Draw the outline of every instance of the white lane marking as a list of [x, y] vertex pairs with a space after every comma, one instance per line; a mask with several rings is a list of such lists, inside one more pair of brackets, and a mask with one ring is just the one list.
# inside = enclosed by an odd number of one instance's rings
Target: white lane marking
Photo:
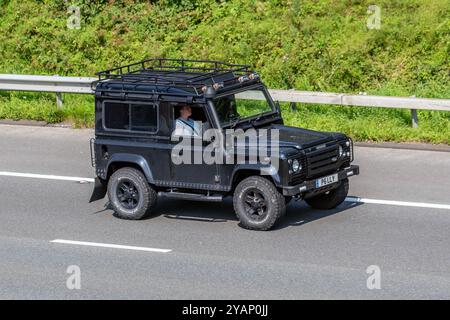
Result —
[[345, 201], [347, 202], [362, 203], [374, 204], [387, 205], [397, 206], [416, 207], [428, 208], [441, 209], [445, 209], [450, 210], [450, 205], [444, 204], [425, 203], [419, 202], [396, 201], [390, 200], [370, 199], [366, 198], [354, 197], [347, 197]]
[[141, 247], [133, 246], [121, 245], [111, 244], [99, 243], [91, 242], [77, 241], [58, 239], [56, 239], [49, 242], [54, 243], [65, 244], [78, 245], [85, 246], [102, 247], [106, 248], [123, 249], [128, 250], [143, 251], [152, 252], [167, 253], [173, 251], [170, 249], [163, 249], [155, 248]]
[[[418, 202], [398, 201], [390, 200], [372, 199], [356, 197], [348, 196], [345, 201], [347, 202], [362, 203], [375, 204], [386, 205], [427, 208], [444, 209], [450, 210], [450, 205], [446, 204], [442, 204], [426, 203]], [[92, 178], [66, 176], [46, 175], [25, 173], [11, 172], [6, 172], [0, 171], [0, 176], [7, 176], [28, 178], [32, 178], [54, 180], [70, 181], [81, 182], [87, 182], [92, 183], [96, 180]]]
[[38, 174], [25, 173], [13, 172], [8, 172], [0, 171], [0, 176], [22, 177], [23, 178], [45, 179], [52, 180], [72, 181], [79, 182], [94, 182], [94, 179], [92, 178], [75, 177], [69, 176], [46, 175]]

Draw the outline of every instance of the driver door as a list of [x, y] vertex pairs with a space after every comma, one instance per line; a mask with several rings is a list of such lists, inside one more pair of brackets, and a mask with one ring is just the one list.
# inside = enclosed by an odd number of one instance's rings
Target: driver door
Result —
[[[203, 141], [202, 136], [197, 137], [191, 136], [179, 136], [172, 136], [171, 143], [171, 177], [173, 184], [182, 188], [199, 188], [203, 185], [215, 185], [218, 172], [217, 164], [205, 164], [203, 157], [204, 151], [206, 147], [210, 142]], [[205, 107], [201, 105], [191, 105], [192, 110], [192, 114], [191, 118], [195, 121], [201, 121], [202, 132], [210, 126], [210, 121], [205, 111]], [[173, 122], [172, 133], [175, 129], [175, 122], [179, 115], [177, 105], [173, 103], [172, 110], [172, 124]]]

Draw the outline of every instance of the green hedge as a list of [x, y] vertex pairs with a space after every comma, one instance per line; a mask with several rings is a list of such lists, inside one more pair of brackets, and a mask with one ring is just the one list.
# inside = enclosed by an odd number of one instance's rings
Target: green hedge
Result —
[[[0, 73], [77, 75], [90, 76], [100, 70], [150, 57], [174, 57], [216, 59], [239, 63], [248, 63], [258, 70], [269, 87], [353, 93], [364, 92], [371, 94], [450, 98], [450, 0], [379, 0], [375, 1], [353, 0], [325, 0], [255, 1], [251, 0], [211, 1], [164, 0], [158, 1], [117, 0], [103, 1], [74, 0], [70, 2], [49, 0], [35, 1], [1, 0], [0, 8]], [[448, 143], [449, 116], [443, 113], [423, 112], [419, 114], [420, 127], [416, 133], [390, 134], [398, 128], [409, 132], [409, 116], [407, 111], [387, 110], [370, 110], [363, 108], [302, 107], [294, 117], [303, 126], [305, 117], [317, 119], [306, 124], [318, 123], [331, 114], [341, 121], [337, 128], [355, 134], [358, 139], [393, 140], [402, 139]], [[81, 29], [67, 29], [68, 3], [81, 7]], [[381, 29], [367, 29], [368, 7], [373, 4], [381, 7]], [[355, 119], [374, 129], [378, 127], [385, 133], [379, 135], [355, 133], [354, 126], [360, 126]], [[3, 104], [18, 105], [3, 94], [0, 98]], [[5, 106], [0, 106], [0, 117], [6, 117]], [[323, 121], [324, 130], [332, 129], [329, 122]], [[77, 98], [82, 100], [81, 105], [87, 105], [87, 98]], [[93, 115], [91, 111], [86, 110], [81, 113]], [[426, 130], [426, 134], [419, 134], [419, 130]]]

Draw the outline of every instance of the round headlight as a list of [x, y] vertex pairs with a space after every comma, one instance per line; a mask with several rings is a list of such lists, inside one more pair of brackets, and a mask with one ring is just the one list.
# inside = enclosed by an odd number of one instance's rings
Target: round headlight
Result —
[[297, 172], [301, 170], [302, 168], [300, 162], [296, 159], [294, 159], [292, 163], [292, 170], [295, 172]]
[[344, 155], [344, 153], [343, 148], [340, 144], [339, 147], [339, 157], [345, 156]]

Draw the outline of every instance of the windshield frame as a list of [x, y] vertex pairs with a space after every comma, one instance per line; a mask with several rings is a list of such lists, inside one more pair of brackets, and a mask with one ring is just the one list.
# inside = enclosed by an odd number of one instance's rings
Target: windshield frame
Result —
[[244, 122], [249, 122], [260, 117], [266, 117], [272, 115], [280, 115], [279, 109], [277, 105], [273, 100], [264, 84], [260, 83], [256, 84], [236, 89], [223, 92], [214, 97], [211, 101], [215, 112], [217, 113], [216, 105], [215, 104], [215, 100], [226, 96], [233, 95], [247, 91], [252, 90], [257, 90], [261, 91], [264, 95], [269, 106], [270, 106], [271, 110], [250, 116], [240, 118], [238, 122], [231, 121], [221, 124], [219, 118], [217, 119], [219, 122], [218, 124], [220, 128], [228, 128], [234, 124], [238, 124]]

